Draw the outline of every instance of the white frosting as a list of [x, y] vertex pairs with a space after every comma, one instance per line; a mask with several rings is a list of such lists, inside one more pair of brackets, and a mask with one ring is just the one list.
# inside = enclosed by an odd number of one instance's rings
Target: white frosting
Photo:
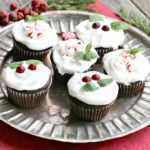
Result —
[[4, 68], [3, 72], [2, 73], [2, 81], [9, 87], [15, 89], [19, 91], [26, 90], [35, 90], [44, 87], [48, 81], [50, 77], [50, 69], [44, 65], [42, 64], [37, 65], [37, 66], [36, 70], [29, 70], [28, 68], [28, 64], [24, 63], [23, 65], [25, 68], [25, 72], [21, 73], [17, 73], [16, 70], [17, 69], [12, 69], [9, 67]]
[[83, 87], [85, 83], [82, 80], [82, 79], [84, 76], [88, 76], [90, 77], [94, 74], [99, 74], [102, 80], [103, 79], [110, 78], [110, 77], [99, 72], [95, 71], [89, 71], [91, 72], [81, 73], [76, 73], [72, 76], [67, 85], [68, 86], [68, 90], [69, 94], [70, 95], [78, 99], [78, 100], [90, 105], [105, 105], [109, 104], [117, 98], [118, 92], [118, 86], [115, 81], [114, 81], [108, 85], [104, 87], [99, 87], [98, 85], [96, 82], [97, 81], [91, 81], [97, 86], [100, 88], [98, 90], [90, 92], [85, 92], [81, 91], [81, 87]]
[[122, 83], [126, 85], [128, 85], [133, 82], [139, 81], [143, 81], [145, 80], [147, 76], [150, 71], [150, 65], [148, 61], [141, 53], [137, 53], [135, 59], [134, 56], [126, 52], [127, 51], [123, 49], [121, 50], [117, 50], [104, 55], [103, 60], [104, 65], [104, 69], [105, 69], [108, 75], [109, 75], [117, 81], [117, 82]]
[[[100, 23], [100, 27], [96, 29], [94, 29], [93, 30], [92, 25], [94, 22], [90, 22], [89, 20], [86, 20], [82, 22], [78, 25], [77, 24], [76, 31], [76, 35], [77, 35], [79, 39], [89, 42], [93, 42], [92, 43], [94, 47], [95, 48], [100, 47], [109, 48], [107, 47], [112, 47], [113, 49], [117, 49], [119, 45], [122, 45], [125, 37], [124, 34], [123, 30], [117, 31], [112, 30], [110, 24], [114, 21], [110, 19], [104, 19], [104, 21], [96, 21], [96, 22]], [[111, 29], [108, 31], [103, 31], [101, 28], [105, 25], [106, 25]]]
[[[79, 51], [85, 52], [85, 49], [87, 45], [88, 44], [83, 42], [83, 41], [75, 39], [71, 39], [64, 41], [60, 41], [56, 47], [54, 48], [53, 55], [53, 59], [55, 63], [59, 73], [62, 75], [66, 74], [74, 74], [76, 72], [82, 72], [87, 71], [95, 62], [96, 64], [97, 59], [93, 59], [90, 61], [80, 60], [78, 61], [74, 59], [74, 54]], [[91, 51], [95, 52], [97, 51], [93, 48], [92, 47]]]
[[[31, 23], [29, 23], [24, 21], [20, 21], [13, 27], [12, 32], [13, 36], [15, 39], [17, 41], [25, 45], [29, 48], [33, 50], [43, 50], [56, 45], [57, 41], [58, 38], [56, 33], [52, 29], [45, 21], [38, 21]], [[32, 33], [32, 38], [27, 35], [31, 33]], [[40, 33], [40, 36], [37, 36], [38, 33]]]

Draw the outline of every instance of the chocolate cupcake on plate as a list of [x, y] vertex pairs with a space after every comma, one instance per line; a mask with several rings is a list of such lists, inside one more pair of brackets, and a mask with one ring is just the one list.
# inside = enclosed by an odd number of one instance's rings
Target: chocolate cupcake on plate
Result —
[[95, 71], [88, 71], [90, 72], [82, 73], [76, 73], [72, 76], [68, 82], [67, 86], [68, 88], [68, 92], [71, 104], [71, 111], [81, 119], [88, 121], [100, 121], [107, 113], [112, 106], [116, 99], [118, 94], [118, 86], [116, 82], [109, 76], [99, 72]]
[[15, 24], [12, 30], [12, 34], [14, 46], [13, 49], [14, 56], [16, 59], [17, 60], [36, 59], [41, 59], [45, 56], [51, 51], [52, 47], [56, 45], [57, 41], [57, 35], [54, 30], [50, 27], [46, 21], [47, 17], [42, 15], [36, 15], [32, 16], [26, 16], [26, 19]]
[[97, 63], [101, 63], [103, 55], [116, 49], [122, 45], [125, 39], [124, 32], [123, 30], [128, 29], [128, 25], [126, 23], [118, 21], [115, 21], [112, 19], [107, 18], [103, 16], [97, 15], [91, 15], [89, 19], [82, 22], [78, 25], [75, 27], [76, 34], [78, 38], [87, 42], [92, 42], [93, 46], [97, 51], [100, 57]]
[[117, 50], [104, 55], [103, 60], [103, 66], [106, 73], [114, 79], [118, 83], [119, 87], [119, 96], [135, 96], [139, 94], [143, 89], [144, 85], [144, 82], [150, 71], [150, 65], [147, 59], [141, 54], [142, 50], [141, 48], [131, 48], [133, 49], [125, 50], [127, 49]]
[[27, 108], [31, 108], [36, 106], [40, 104], [40, 103], [45, 97], [47, 93], [48, 89], [52, 82], [51, 72], [49, 68], [44, 65], [41, 61], [35, 60], [28, 60], [26, 61], [22, 61], [10, 63], [8, 66], [3, 69], [1, 77], [3, 82], [6, 86], [8, 97], [12, 103], [13, 102], [16, 105], [20, 107]]
[[52, 58], [51, 58], [54, 65], [55, 73], [57, 73], [57, 74], [63, 83], [66, 84], [71, 76], [75, 73], [78, 72], [82, 73], [92, 69], [93, 66], [96, 62], [99, 57], [95, 49], [93, 48], [91, 43], [88, 44], [83, 41], [76, 39], [71, 39], [64, 41], [60, 41], [56, 47], [54, 49], [52, 53]]

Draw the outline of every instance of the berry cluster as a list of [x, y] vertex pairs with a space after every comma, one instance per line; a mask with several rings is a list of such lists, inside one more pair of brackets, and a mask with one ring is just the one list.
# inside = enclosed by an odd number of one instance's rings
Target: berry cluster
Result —
[[98, 74], [94, 74], [94, 75], [91, 76], [93, 77], [85, 76], [82, 78], [82, 81], [86, 83], [91, 81], [92, 80], [96, 81], [100, 80], [100, 76]]
[[48, 6], [47, 2], [40, 0], [31, 0], [31, 7], [32, 5], [31, 9], [30, 9], [26, 7], [22, 8], [18, 8], [17, 4], [13, 3], [9, 4], [11, 5], [9, 6], [11, 11], [15, 11], [17, 9], [19, 10], [16, 12], [12, 12], [8, 13], [7, 11], [3, 10], [0, 11], [0, 25], [6, 26], [7, 25], [11, 22], [9, 21], [17, 22], [15, 21], [19, 21], [25, 18], [27, 14], [28, 15], [32, 16], [36, 13], [41, 14], [43, 12], [48, 11]]
[[[25, 67], [21, 65], [17, 67], [16, 70], [17, 73], [21, 73], [25, 72]], [[32, 70], [36, 70], [36, 65], [34, 64], [30, 64], [28, 67], [28, 69], [34, 71]]]
[[[101, 26], [99, 22], [96, 22], [92, 24], [92, 28], [95, 29], [97, 29]], [[108, 26], [106, 25], [104, 25], [104, 27], [103, 25], [101, 29], [104, 31], [109, 31], [110, 30]]]

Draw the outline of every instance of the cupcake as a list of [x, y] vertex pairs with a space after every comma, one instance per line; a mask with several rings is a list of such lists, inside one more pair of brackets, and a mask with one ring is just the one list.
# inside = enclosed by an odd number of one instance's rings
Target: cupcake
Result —
[[88, 121], [100, 121], [107, 113], [115, 101], [118, 94], [118, 86], [114, 80], [109, 76], [99, 72], [95, 71], [88, 71], [90, 72], [82, 73], [76, 73], [72, 76], [68, 82], [67, 86], [68, 88], [68, 93], [70, 98], [71, 106], [71, 111], [75, 114], [81, 119]]
[[45, 97], [47, 93], [48, 89], [51, 84], [52, 80], [51, 76], [51, 72], [49, 68], [44, 65], [41, 61], [35, 60], [29, 60], [25, 61], [20, 61], [11, 63], [6, 67], [3, 69], [2, 74], [1, 76], [2, 80], [6, 86], [7, 91], [9, 100], [19, 107], [27, 108], [31, 108], [36, 106], [40, 104], [40, 103]]
[[91, 43], [88, 44], [83, 41], [76, 39], [69, 39], [65, 41], [60, 41], [56, 47], [54, 49], [52, 53], [52, 61], [54, 65], [55, 72], [56, 72], [63, 83], [66, 84], [71, 76], [76, 72], [83, 73], [81, 72], [85, 72], [91, 69], [96, 62], [99, 56], [98, 55], [95, 49], [93, 48]]
[[41, 59], [49, 53], [54, 45], [56, 45], [57, 41], [57, 35], [53, 29], [49, 26], [47, 22], [43, 21], [46, 19], [46, 16], [39, 15], [36, 15], [32, 16], [27, 16], [25, 20], [19, 22], [14, 26], [12, 30], [13, 44], [14, 44], [13, 51], [14, 56], [16, 59], [17, 60], [36, 59]]
[[118, 50], [114, 51], [104, 55], [103, 60], [103, 66], [106, 73], [114, 79], [118, 83], [119, 87], [119, 96], [135, 96], [139, 94], [143, 89], [144, 85], [144, 82], [150, 71], [150, 65], [148, 61], [141, 53], [142, 49], [138, 48], [132, 48], [134, 49], [124, 50], [126, 49]]
[[124, 30], [129, 28], [127, 24], [123, 22], [115, 21], [111, 19], [106, 18], [99, 15], [94, 15], [96, 16], [90, 16], [90, 18], [89, 19], [82, 22], [78, 25], [77, 25], [75, 30], [78, 38], [87, 42], [92, 42], [93, 46], [97, 51], [100, 57], [98, 61], [98, 63], [100, 63], [104, 54], [114, 50], [121, 46], [122, 45], [125, 38], [123, 29]]

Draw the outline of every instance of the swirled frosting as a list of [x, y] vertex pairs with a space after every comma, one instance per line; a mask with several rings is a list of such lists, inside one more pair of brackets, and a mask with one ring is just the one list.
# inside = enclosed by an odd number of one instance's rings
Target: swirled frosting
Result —
[[42, 21], [38, 20], [38, 21], [30, 23], [23, 21], [18, 22], [13, 28], [12, 30], [12, 34], [15, 40], [23, 44], [29, 48], [29, 49], [36, 50], [43, 50], [56, 45], [57, 41], [57, 35], [53, 29], [44, 21]]
[[[101, 79], [106, 79], [111, 77], [109, 76], [104, 74], [96, 71], [88, 71], [90, 72], [82, 73], [76, 73], [72, 76], [67, 85], [68, 89], [69, 95], [76, 98], [80, 101], [90, 105], [105, 105], [109, 104], [117, 98], [118, 92], [118, 86], [114, 80], [111, 84], [110, 84], [104, 87], [100, 87], [98, 90], [90, 92], [85, 92], [81, 91], [81, 87], [83, 87], [85, 83], [81, 81], [84, 76], [87, 76], [92, 77], [92, 75], [97, 74], [99, 75]], [[97, 81], [91, 81], [96, 85], [94, 86], [98, 86], [99, 85], [95, 82]]]
[[[93, 23], [95, 23], [96, 22], [91, 22], [88, 20], [86, 20], [82, 22], [78, 25], [77, 25], [75, 29], [77, 37], [82, 40], [89, 42], [92, 42], [94, 48], [103, 47], [103, 48], [107, 48], [112, 47], [113, 49], [117, 49], [119, 45], [122, 45], [124, 40], [124, 34], [123, 30], [117, 31], [111, 29], [111, 24], [113, 21], [114, 20], [104, 18], [104, 21], [95, 21], [100, 24], [100, 27], [96, 29], [92, 28]], [[105, 24], [106, 25], [109, 27], [109, 31], [106, 31], [102, 30], [102, 28]]]
[[50, 73], [50, 69], [43, 64], [40, 64], [36, 65], [36, 70], [29, 70], [28, 67], [29, 66], [24, 60], [24, 63], [22, 64], [25, 68], [25, 72], [21, 73], [17, 73], [16, 70], [17, 69], [13, 69], [8, 66], [3, 70], [2, 75], [1, 77], [3, 82], [9, 87], [15, 89], [19, 91], [26, 90], [36, 90], [40, 88], [44, 87], [49, 80], [51, 72]]
[[150, 65], [148, 61], [141, 53], [137, 53], [136, 55], [130, 54], [126, 51], [128, 50], [121, 49], [123, 50], [117, 50], [104, 55], [103, 60], [104, 65], [103, 66], [107, 73], [109, 75], [113, 78], [119, 83], [121, 83], [127, 85], [128, 85], [133, 82], [139, 81], [143, 81], [145, 80], [147, 76], [150, 71]]
[[[75, 60], [74, 55], [76, 53], [80, 51], [85, 52], [85, 50], [87, 45], [88, 44], [80, 40], [76, 39], [71, 39], [64, 41], [60, 41], [56, 47], [54, 48], [53, 53], [53, 59], [58, 71], [61, 75], [68, 74], [74, 74], [76, 72], [83, 72], [88, 70], [97, 60], [98, 59], [92, 59], [91, 61], [79, 60]], [[92, 52], [96, 52], [96, 51], [93, 47], [91, 50]]]

